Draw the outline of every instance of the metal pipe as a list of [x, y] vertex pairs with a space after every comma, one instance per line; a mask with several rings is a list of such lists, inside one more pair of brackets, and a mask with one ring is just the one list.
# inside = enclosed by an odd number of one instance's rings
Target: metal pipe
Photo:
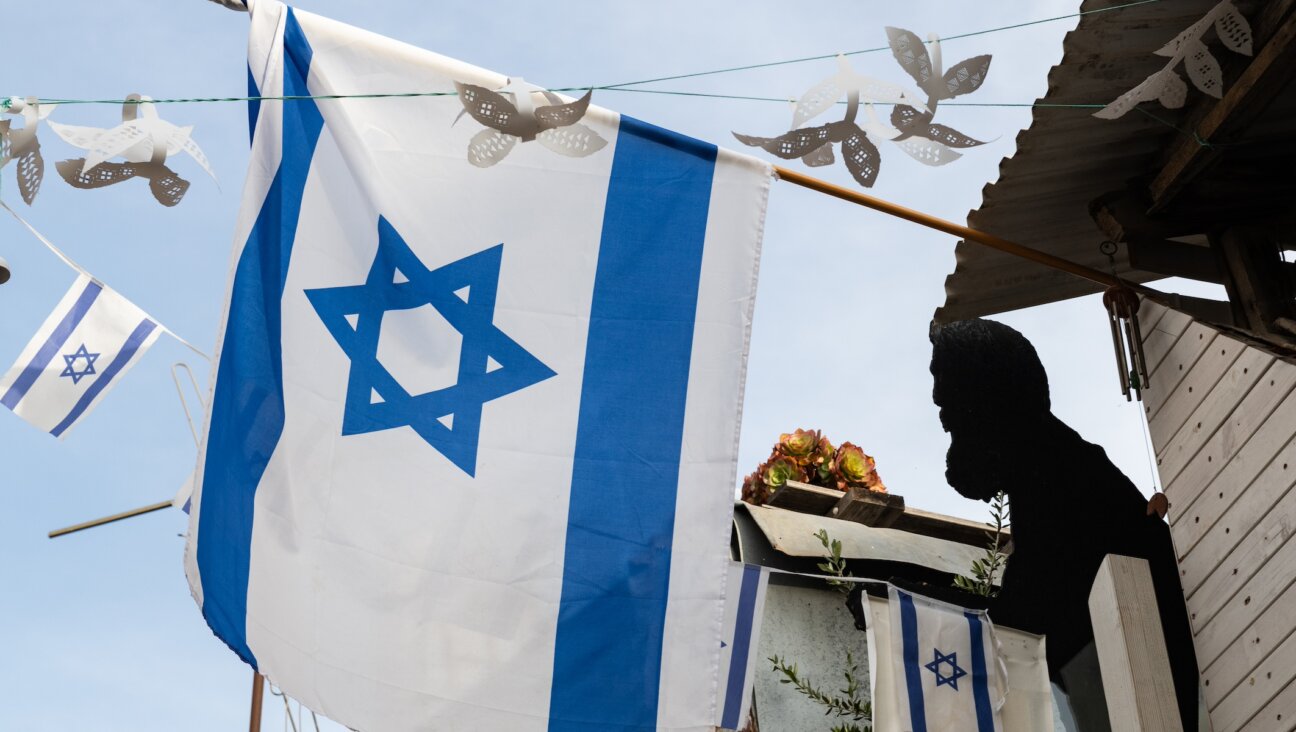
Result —
[[171, 507], [174, 503], [170, 500], [162, 502], [97, 519], [77, 524], [49, 532], [48, 537], [51, 539], [125, 519], [157, 511]]
[[1070, 261], [1054, 255], [912, 209], [779, 166], [773, 166], [777, 176], [782, 180], [924, 226], [1065, 272], [1107, 287], [1121, 287], [1130, 289], [1163, 304], [1169, 304], [1169, 297], [1160, 291], [1123, 280], [1117, 276]]
[[1131, 399], [1130, 395], [1129, 372], [1125, 360], [1119, 319], [1115, 313], [1109, 310], [1108, 317], [1118, 371], [1118, 379], [1121, 385], [1122, 393], [1129, 402]]

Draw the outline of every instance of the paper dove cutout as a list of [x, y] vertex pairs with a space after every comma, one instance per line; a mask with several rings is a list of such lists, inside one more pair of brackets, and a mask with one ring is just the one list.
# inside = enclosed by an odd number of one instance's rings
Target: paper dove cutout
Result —
[[[469, 162], [476, 167], [489, 167], [504, 159], [517, 142], [537, 141], [549, 150], [570, 157], [585, 157], [601, 150], [607, 143], [597, 132], [580, 122], [588, 109], [592, 91], [575, 101], [564, 104], [556, 94], [518, 78], [496, 91], [470, 84], [454, 83], [464, 110], [455, 121], [465, 113], [488, 128], [478, 133], [470, 140], [467, 155]], [[535, 93], [543, 95], [549, 104], [536, 106], [532, 97]]]
[[[795, 103], [791, 132], [770, 139], [733, 133], [739, 141], [785, 159], [799, 158], [811, 168], [834, 163], [833, 143], [840, 143], [847, 169], [861, 186], [872, 187], [880, 167], [880, 154], [875, 141], [890, 141], [918, 162], [933, 166], [946, 165], [962, 156], [953, 148], [965, 148], [985, 144], [948, 127], [932, 123], [939, 101], [975, 91], [985, 80], [991, 58], [987, 55], [973, 57], [942, 72], [939, 39], [930, 35], [927, 45], [906, 29], [886, 28], [896, 62], [918, 83], [921, 93], [855, 73], [843, 55], [837, 57], [838, 73], [811, 88]], [[845, 119], [817, 127], [801, 128], [805, 123], [836, 105], [844, 94], [847, 102]], [[879, 122], [872, 103], [894, 104], [890, 126]], [[857, 124], [861, 101], [865, 104], [866, 120]]]
[[24, 127], [14, 129], [11, 120], [0, 121], [0, 170], [11, 161], [17, 160], [16, 174], [19, 191], [24, 202], [30, 206], [40, 189], [44, 174], [44, 163], [37, 134], [39, 122], [49, 116], [57, 105], [40, 105], [36, 98], [19, 99], [15, 97], [8, 100], [7, 113], [15, 115], [21, 115], [24, 121]]
[[[216, 178], [205, 155], [191, 136], [192, 126], [180, 127], [160, 118], [150, 98], [132, 93], [122, 107], [122, 125], [106, 129], [49, 123], [50, 128], [67, 143], [88, 151], [86, 157], [61, 161], [55, 165], [61, 176], [73, 187], [87, 189], [100, 188], [137, 177], [149, 179], [151, 192], [159, 202], [168, 207], [179, 204], [190, 184], [165, 164], [168, 157], [183, 152], [193, 158], [212, 179]], [[124, 163], [107, 162], [114, 157], [124, 158]]]
[[1182, 61], [1189, 78], [1199, 90], [1217, 99], [1222, 97], [1223, 77], [1219, 63], [1202, 40], [1206, 31], [1213, 26], [1220, 41], [1233, 52], [1248, 56], [1252, 55], [1253, 37], [1250, 25], [1231, 0], [1224, 0], [1155, 53], [1171, 58], [1165, 67], [1149, 76], [1141, 83], [1094, 114], [1099, 119], [1118, 119], [1145, 101], [1158, 100], [1166, 109], [1179, 109], [1185, 104], [1188, 90], [1187, 85], [1174, 69]]

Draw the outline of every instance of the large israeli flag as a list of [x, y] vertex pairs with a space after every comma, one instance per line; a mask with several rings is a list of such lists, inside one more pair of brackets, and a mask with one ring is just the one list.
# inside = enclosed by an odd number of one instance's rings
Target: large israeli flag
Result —
[[207, 427], [197, 471], [186, 560], [191, 587], [211, 628], [237, 653], [309, 708], [361, 730], [710, 730], [716, 722], [732, 499], [743, 381], [770, 168], [756, 161], [630, 118], [535, 91], [532, 86], [266, 0], [252, 3], [250, 58], [254, 97], [438, 91], [445, 96], [263, 102], [251, 110], [255, 132]]
[[8, 371], [0, 379], [0, 403], [36, 427], [61, 438], [97, 405], [112, 385], [126, 373], [158, 338], [163, 329], [135, 305], [91, 277], [82, 273], [48, 317]]

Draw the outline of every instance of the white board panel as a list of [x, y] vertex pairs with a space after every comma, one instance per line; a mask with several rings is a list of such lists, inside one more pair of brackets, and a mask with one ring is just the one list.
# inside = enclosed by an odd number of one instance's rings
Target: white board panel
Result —
[[1140, 309], [1137, 315], [1139, 322], [1140, 328], [1145, 337], [1159, 322], [1164, 315], [1169, 312], [1169, 308], [1147, 299], [1142, 299], [1140, 303]]
[[[1195, 575], [1210, 567], [1215, 567], [1197, 589], [1188, 595], [1189, 601], [1195, 601], [1200, 595], [1202, 602], [1195, 603], [1200, 610], [1206, 610], [1211, 604], [1211, 599], [1231, 597], [1275, 555], [1281, 550], [1293, 533], [1294, 521], [1289, 511], [1275, 510], [1264, 516], [1260, 523], [1249, 530], [1247, 526], [1230, 527], [1222, 524], [1220, 537], [1229, 538], [1229, 534], [1247, 534], [1226, 556], [1220, 556], [1219, 547], [1204, 541], [1183, 561], [1183, 567], [1192, 564]], [[1296, 576], [1296, 567], [1288, 566], [1288, 580]], [[1281, 576], [1276, 579], [1281, 582], [1285, 580]]]
[[1150, 422], [1149, 429], [1154, 445], [1166, 445], [1218, 384], [1243, 351], [1248, 350], [1241, 342], [1227, 337], [1216, 337], [1208, 348], [1197, 360], [1172, 394], [1168, 395], [1163, 405]]
[[1199, 593], [1187, 603], [1196, 638], [1196, 645], [1199, 667], [1204, 667], [1215, 661], [1240, 635], [1291, 586], [1294, 579], [1292, 569], [1296, 564], [1296, 541], [1289, 541], [1233, 595], [1225, 598], [1209, 597]]
[[1141, 329], [1144, 339], [1144, 355], [1150, 378], [1154, 377], [1162, 361], [1192, 321], [1188, 314], [1168, 309], [1153, 327]]
[[[1177, 527], [1174, 534], [1176, 547], [1181, 557], [1181, 577], [1185, 594], [1190, 595], [1204, 583], [1218, 589], [1219, 581], [1207, 582], [1208, 577], [1229, 569], [1231, 575], [1249, 577], [1254, 568], [1239, 563], [1242, 556], [1254, 557], [1255, 541], [1268, 541], [1275, 535], [1290, 531], [1296, 524], [1296, 502], [1289, 490], [1296, 481], [1296, 440], [1289, 440], [1253, 481], [1245, 483], [1228, 479], [1229, 471], [1225, 470], [1194, 505], [1191, 518]], [[1247, 446], [1259, 443], [1259, 436]], [[1271, 430], [1272, 420], [1263, 430]], [[1292, 428], [1287, 427], [1282, 430], [1289, 433]]]
[[[1189, 515], [1194, 515], [1194, 503], [1207, 487], [1242, 449], [1261, 426], [1289, 396], [1296, 381], [1296, 368], [1282, 362], [1275, 362], [1257, 384], [1234, 410], [1228, 419], [1190, 460], [1183, 470], [1169, 482], [1163, 482], [1167, 496], [1176, 510], [1171, 516], [1173, 529]], [[1248, 483], [1286, 441], [1258, 445], [1233, 467], [1232, 476], [1240, 476]], [[1288, 403], [1283, 412], [1287, 424], [1293, 424], [1290, 410], [1296, 406]], [[1219, 516], [1219, 511], [1206, 516]]]
[[1202, 355], [1208, 351], [1219, 332], [1203, 324], [1193, 322], [1171, 349], [1155, 372], [1150, 373], [1148, 387], [1143, 394], [1145, 413], [1150, 421], [1155, 420], [1162, 408]]
[[[1245, 681], [1230, 692], [1209, 712], [1216, 732], [1230, 732], [1241, 729], [1270, 701], [1296, 677], [1296, 635], [1280, 643], [1270, 656], [1257, 666]], [[1276, 729], [1261, 724], [1257, 729]]]
[[1246, 348], [1180, 429], [1166, 445], [1153, 438], [1153, 443], [1157, 451], [1158, 468], [1163, 484], [1171, 482], [1208, 439], [1219, 429], [1235, 408], [1245, 397], [1273, 362], [1274, 357], [1256, 349]]
[[1291, 732], [1296, 729], [1296, 686], [1296, 682], [1292, 682], [1286, 687], [1258, 713], [1249, 728], [1260, 731], [1269, 730], [1285, 732]]
[[1252, 671], [1272, 653], [1277, 645], [1287, 639], [1296, 627], [1296, 614], [1291, 611], [1296, 605], [1296, 583], [1290, 587], [1213, 662], [1202, 671], [1203, 692], [1209, 706], [1213, 707], [1239, 684], [1249, 679]]

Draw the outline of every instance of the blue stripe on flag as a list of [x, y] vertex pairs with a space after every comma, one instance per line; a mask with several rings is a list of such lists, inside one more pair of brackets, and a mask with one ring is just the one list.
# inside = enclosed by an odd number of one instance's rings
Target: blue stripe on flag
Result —
[[904, 669], [911, 725], [913, 732], [926, 732], [925, 710], [921, 677], [921, 668], [918, 656], [917, 625], [916, 612], [912, 597], [908, 593], [897, 591], [901, 607], [901, 623]]
[[738, 729], [740, 723], [739, 716], [741, 711], [750, 647], [756, 600], [760, 584], [762, 570], [759, 566], [745, 565], [743, 575], [734, 635], [732, 642], [725, 703], [721, 726], [726, 729]]
[[714, 147], [622, 115], [609, 185], [591, 308], [568, 518], [563, 582], [557, 625], [549, 730], [655, 730], [685, 404], [704, 239], [716, 154]]
[[157, 323], [144, 318], [127, 338], [121, 349], [105, 369], [97, 375], [89, 387], [85, 390], [69, 412], [50, 432], [53, 436], [58, 437], [80, 418], [96, 397], [106, 389], [118, 373], [128, 365], [144, 342], [157, 327]]
[[250, 98], [247, 104], [249, 127], [249, 142], [253, 140], [255, 134], [256, 124], [259, 117], [260, 103], [260, 92], [250, 66], [249, 65], [247, 73], [248, 95]]
[[[282, 159], [236, 268], [211, 413], [202, 486], [197, 557], [203, 592], [203, 613], [213, 631], [253, 668], [257, 665], [246, 639], [247, 596], [255, 491], [282, 432], [284, 421], [281, 346], [281, 302], [310, 162], [324, 122], [314, 101], [300, 100], [283, 104]], [[290, 8], [284, 38], [284, 96], [308, 96], [307, 79], [313, 51]]]
[[71, 332], [78, 326], [102, 290], [102, 286], [91, 280], [69, 310], [55, 327], [29, 363], [17, 377], [0, 401], [6, 407], [13, 410], [66, 341]]
[[986, 653], [982, 623], [978, 613], [964, 612], [968, 621], [971, 639], [973, 694], [979, 732], [994, 732], [994, 722], [988, 687], [988, 677], [986, 663]]

